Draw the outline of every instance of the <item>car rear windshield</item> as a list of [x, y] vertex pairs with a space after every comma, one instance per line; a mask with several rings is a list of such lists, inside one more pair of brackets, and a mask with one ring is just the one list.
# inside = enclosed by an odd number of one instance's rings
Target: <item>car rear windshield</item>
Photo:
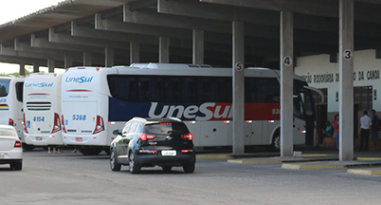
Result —
[[9, 85], [10, 83], [8, 79], [0, 79], [0, 97], [6, 97], [8, 95], [9, 89]]
[[175, 123], [163, 122], [165, 123], [151, 124], [147, 124], [145, 127], [145, 133], [155, 135], [165, 135], [173, 133], [180, 134], [185, 134], [189, 133], [189, 131], [186, 125], [182, 123]]
[[5, 136], [16, 136], [16, 135], [13, 129], [7, 128], [0, 128], [0, 137]]

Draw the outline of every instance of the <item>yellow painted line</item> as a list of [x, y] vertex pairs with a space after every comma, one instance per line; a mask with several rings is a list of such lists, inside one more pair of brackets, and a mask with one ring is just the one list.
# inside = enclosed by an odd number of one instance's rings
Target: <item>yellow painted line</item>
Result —
[[381, 170], [366, 170], [354, 169], [350, 169], [346, 172], [348, 173], [355, 174], [370, 175], [381, 175]]
[[284, 163], [283, 165], [282, 163], [282, 168], [287, 169], [339, 169], [346, 168], [345, 165], [308, 165], [292, 164], [288, 164]]
[[362, 161], [372, 161], [381, 160], [381, 158], [375, 157], [356, 157], [355, 160]]
[[228, 160], [229, 163], [237, 163], [242, 164], [257, 163], [282, 163], [282, 161], [274, 160], [276, 161], [272, 160], [273, 161], [269, 160]]
[[229, 155], [196, 155], [196, 158], [199, 159], [230, 159], [233, 158]]
[[321, 157], [330, 156], [334, 156], [336, 155], [322, 154], [302, 154], [302, 157]]

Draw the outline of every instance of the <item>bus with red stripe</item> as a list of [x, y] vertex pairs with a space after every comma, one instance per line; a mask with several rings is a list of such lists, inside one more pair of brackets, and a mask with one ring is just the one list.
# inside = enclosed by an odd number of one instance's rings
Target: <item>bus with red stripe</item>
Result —
[[[202, 148], [215, 147], [232, 147], [232, 141], [232, 77], [232, 68], [214, 68], [207, 66], [180, 64], [168, 64], [146, 63], [127, 66], [118, 66], [110, 68], [78, 67], [69, 68], [63, 76], [62, 85], [62, 110], [64, 130], [63, 137], [66, 144], [82, 147], [85, 153], [97, 154], [104, 148], [109, 146], [114, 137], [113, 130], [122, 128], [125, 122], [134, 117], [159, 118], [177, 117], [184, 121], [194, 136], [193, 140], [196, 147]], [[280, 145], [280, 137], [279, 133], [280, 125], [280, 77], [279, 71], [263, 68], [246, 68], [245, 73], [245, 145], [249, 146], [258, 145], [271, 145], [277, 149]], [[312, 94], [306, 82], [298, 76], [294, 76], [294, 144], [304, 144], [307, 132], [313, 133], [315, 131], [305, 129], [314, 125], [314, 114]]]

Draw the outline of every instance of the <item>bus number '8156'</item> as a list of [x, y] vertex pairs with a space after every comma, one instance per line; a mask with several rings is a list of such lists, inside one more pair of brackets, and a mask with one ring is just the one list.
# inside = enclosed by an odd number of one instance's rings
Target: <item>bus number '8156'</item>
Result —
[[86, 115], [75, 115], [74, 113], [73, 118], [73, 120], [82, 121], [86, 120]]

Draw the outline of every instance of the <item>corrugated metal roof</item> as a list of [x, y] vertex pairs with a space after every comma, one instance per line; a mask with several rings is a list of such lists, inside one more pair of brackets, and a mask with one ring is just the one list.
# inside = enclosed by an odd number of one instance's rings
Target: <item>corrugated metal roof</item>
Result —
[[59, 3], [55, 6], [48, 7], [22, 17], [4, 24], [0, 25], [0, 42], [14, 39], [15, 37], [25, 35], [59, 25], [70, 21], [76, 19], [88, 16], [99, 12], [105, 10], [120, 6], [132, 1], [138, 1], [136, 0], [66, 0]]

